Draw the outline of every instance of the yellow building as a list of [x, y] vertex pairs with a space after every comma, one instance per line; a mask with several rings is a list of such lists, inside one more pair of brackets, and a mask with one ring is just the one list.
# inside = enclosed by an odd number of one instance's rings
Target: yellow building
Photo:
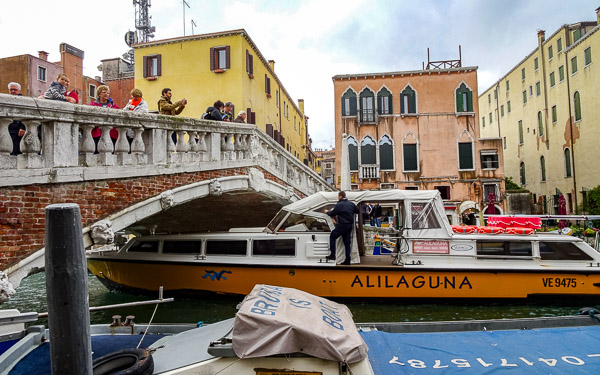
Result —
[[483, 137], [499, 136], [503, 138], [505, 174], [533, 193], [539, 213], [558, 214], [560, 194], [564, 195], [567, 213], [579, 212], [575, 207], [582, 206], [587, 191], [600, 185], [600, 175], [597, 171], [600, 152], [598, 141], [600, 137], [600, 110], [598, 89], [600, 85], [600, 30], [600, 7], [596, 11], [597, 21], [581, 22], [563, 26], [546, 39], [544, 30], [539, 30], [537, 47], [518, 64], [479, 97], [479, 106], [481, 133]]
[[244, 29], [181, 37], [138, 44], [133, 46], [135, 53], [135, 87], [142, 90], [151, 110], [158, 110], [157, 105], [163, 88], [171, 88], [174, 102], [185, 97], [189, 102], [181, 116], [198, 118], [217, 100], [234, 103], [234, 119], [241, 109], [247, 112], [247, 123], [255, 124], [277, 141], [292, 154], [309, 166], [314, 166], [314, 159], [309, 151], [310, 146], [303, 99], [296, 104], [275, 73], [273, 60], [267, 61]]

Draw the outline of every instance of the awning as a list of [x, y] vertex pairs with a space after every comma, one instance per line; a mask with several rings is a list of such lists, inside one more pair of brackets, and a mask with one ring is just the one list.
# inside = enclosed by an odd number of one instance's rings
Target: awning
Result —
[[474, 210], [478, 212], [480, 211], [479, 205], [476, 202], [472, 201], [464, 201], [460, 204], [459, 209], [459, 214], [461, 214], [465, 211], [470, 210]]

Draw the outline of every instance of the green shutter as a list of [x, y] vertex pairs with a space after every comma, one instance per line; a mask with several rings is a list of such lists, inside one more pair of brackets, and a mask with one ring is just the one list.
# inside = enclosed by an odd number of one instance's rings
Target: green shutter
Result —
[[416, 96], [414, 92], [409, 95], [409, 112], [415, 114], [416, 112]]
[[380, 155], [380, 170], [394, 170], [393, 164], [394, 166], [393, 159], [393, 146], [389, 143], [380, 143], [379, 149]]
[[473, 103], [472, 96], [472, 91], [468, 90], [467, 93], [467, 101], [468, 99], [467, 108], [468, 112], [473, 112], [473, 106], [472, 101]]
[[472, 147], [472, 143], [459, 143], [459, 170], [473, 169], [473, 160]]
[[416, 171], [418, 170], [417, 149], [417, 144], [403, 144], [404, 153], [403, 151], [404, 167], [404, 172]]
[[358, 150], [357, 145], [351, 144], [348, 145], [350, 164], [350, 170], [353, 171], [358, 171]]
[[456, 111], [458, 112], [462, 112], [463, 107], [463, 103], [462, 96], [460, 90], [457, 90], [456, 93], [456, 100], [457, 106]]

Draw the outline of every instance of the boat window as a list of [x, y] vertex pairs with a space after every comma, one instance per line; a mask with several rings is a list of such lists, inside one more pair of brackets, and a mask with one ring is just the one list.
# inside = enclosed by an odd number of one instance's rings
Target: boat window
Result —
[[520, 241], [516, 242], [504, 241], [477, 241], [477, 255], [494, 256], [521, 256], [532, 257], [532, 245], [530, 241]]
[[326, 210], [331, 210], [335, 207], [335, 203], [328, 203], [324, 205], [314, 209], [313, 211], [321, 213], [325, 213]]
[[199, 254], [201, 250], [201, 240], [195, 240], [193, 241], [164, 241], [163, 246], [163, 253], [186, 254]]
[[246, 255], [247, 242], [246, 240], [228, 241], [210, 240], [206, 240], [206, 255]]
[[275, 231], [277, 227], [284, 218], [288, 213], [288, 211], [282, 210], [280, 210], [276, 216], [270, 222], [267, 227], [273, 232]]
[[594, 259], [580, 249], [573, 243], [559, 242], [540, 242], [539, 246], [541, 258], [543, 260], [592, 260]]
[[128, 248], [127, 252], [135, 252], [150, 253], [154, 253], [158, 252], [158, 246], [159, 242], [158, 240], [154, 240], [152, 241], [137, 241], [133, 243], [131, 247]]
[[261, 256], [295, 256], [295, 239], [278, 239], [276, 240], [254, 240], [253, 242], [252, 255]]
[[309, 216], [291, 213], [281, 225], [278, 230], [279, 232], [286, 231], [292, 232], [293, 231], [329, 231], [329, 228], [326, 222], [322, 219], [317, 218]]
[[440, 224], [435, 214], [433, 202], [412, 202], [411, 205], [412, 229], [431, 229], [440, 228]]

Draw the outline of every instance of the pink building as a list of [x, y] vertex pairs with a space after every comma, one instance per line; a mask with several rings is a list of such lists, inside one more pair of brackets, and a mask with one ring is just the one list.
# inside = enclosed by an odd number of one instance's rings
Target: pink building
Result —
[[[477, 67], [460, 67], [460, 61], [456, 67], [411, 71], [341, 75], [334, 75], [336, 160], [336, 169], [340, 171], [342, 133], [348, 134], [352, 189], [360, 190], [381, 189], [436, 189], [440, 191], [452, 223], [463, 221], [474, 224], [477, 212], [500, 213], [504, 211], [504, 177], [501, 138], [481, 139], [478, 122]], [[335, 183], [339, 188], [341, 178], [338, 174]]]

